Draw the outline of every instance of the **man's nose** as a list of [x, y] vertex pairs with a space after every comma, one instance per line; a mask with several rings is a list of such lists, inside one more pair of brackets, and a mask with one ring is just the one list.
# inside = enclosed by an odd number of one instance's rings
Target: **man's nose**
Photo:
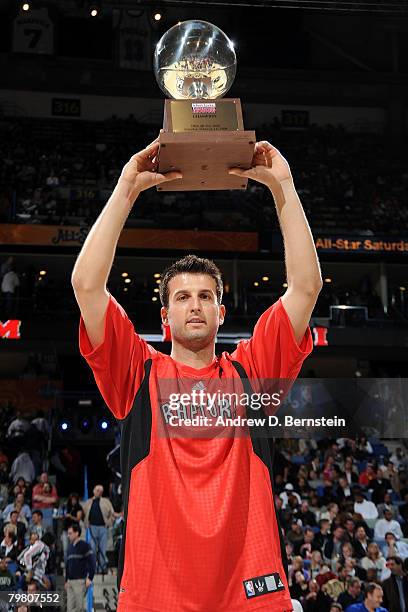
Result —
[[192, 311], [200, 311], [201, 309], [201, 303], [198, 296], [192, 298], [192, 303], [191, 307]]

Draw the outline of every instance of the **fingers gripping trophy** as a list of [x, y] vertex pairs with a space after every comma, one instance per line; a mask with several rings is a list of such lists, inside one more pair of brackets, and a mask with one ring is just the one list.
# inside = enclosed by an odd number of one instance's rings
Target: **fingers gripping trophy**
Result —
[[240, 99], [222, 98], [230, 89], [236, 73], [236, 56], [233, 44], [219, 28], [205, 21], [191, 20], [178, 23], [166, 32], [156, 46], [154, 57], [154, 70], [158, 84], [168, 98], [165, 102], [163, 128], [159, 137], [158, 169], [161, 174], [178, 171], [183, 175], [180, 180], [163, 183], [156, 187], [161, 191], [247, 189], [247, 177], [227, 173], [230, 168], [235, 167], [245, 170], [251, 167], [255, 149], [255, 131], [244, 131]]

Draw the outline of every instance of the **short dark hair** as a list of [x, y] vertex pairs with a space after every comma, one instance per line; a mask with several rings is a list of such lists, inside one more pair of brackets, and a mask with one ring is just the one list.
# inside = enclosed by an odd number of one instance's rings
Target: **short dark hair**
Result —
[[41, 510], [39, 509], [35, 509], [34, 511], [33, 509], [32, 516], [33, 514], [37, 514], [42, 518], [43, 518], [43, 514]]
[[160, 285], [160, 299], [163, 306], [168, 308], [169, 300], [169, 290], [168, 286], [171, 279], [183, 273], [202, 274], [206, 274], [212, 277], [216, 284], [217, 303], [221, 304], [223, 292], [223, 284], [220, 270], [213, 261], [190, 254], [183, 258], [176, 261], [163, 272]]
[[403, 565], [403, 559], [402, 561], [401, 557], [397, 556], [393, 555], [395, 556], [388, 556], [386, 560], [387, 561], [393, 561], [398, 565]]
[[76, 532], [80, 534], [81, 532], [81, 528], [78, 522], [73, 522], [68, 529], [71, 528]]
[[372, 593], [377, 589], [382, 589], [381, 585], [378, 584], [374, 582], [371, 582], [367, 584], [365, 588], [365, 595], [371, 594]]

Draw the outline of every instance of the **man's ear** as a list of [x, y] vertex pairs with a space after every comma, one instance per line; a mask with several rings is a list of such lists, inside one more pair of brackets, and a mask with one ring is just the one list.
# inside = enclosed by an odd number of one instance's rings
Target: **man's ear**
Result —
[[167, 309], [166, 307], [162, 307], [160, 313], [161, 313], [161, 317], [163, 325], [168, 325], [168, 314]]
[[222, 325], [224, 322], [226, 311], [226, 309], [224, 305], [222, 303], [219, 308], [219, 315], [220, 323], [218, 324]]

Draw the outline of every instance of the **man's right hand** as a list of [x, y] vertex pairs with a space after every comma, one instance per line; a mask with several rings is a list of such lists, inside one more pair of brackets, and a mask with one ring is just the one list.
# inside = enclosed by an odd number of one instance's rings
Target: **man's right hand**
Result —
[[174, 171], [163, 174], [157, 173], [158, 163], [157, 155], [159, 150], [159, 142], [157, 138], [143, 150], [132, 156], [128, 163], [123, 168], [119, 181], [125, 181], [131, 184], [133, 190], [138, 193], [161, 183], [177, 179], [182, 178], [182, 172]]

